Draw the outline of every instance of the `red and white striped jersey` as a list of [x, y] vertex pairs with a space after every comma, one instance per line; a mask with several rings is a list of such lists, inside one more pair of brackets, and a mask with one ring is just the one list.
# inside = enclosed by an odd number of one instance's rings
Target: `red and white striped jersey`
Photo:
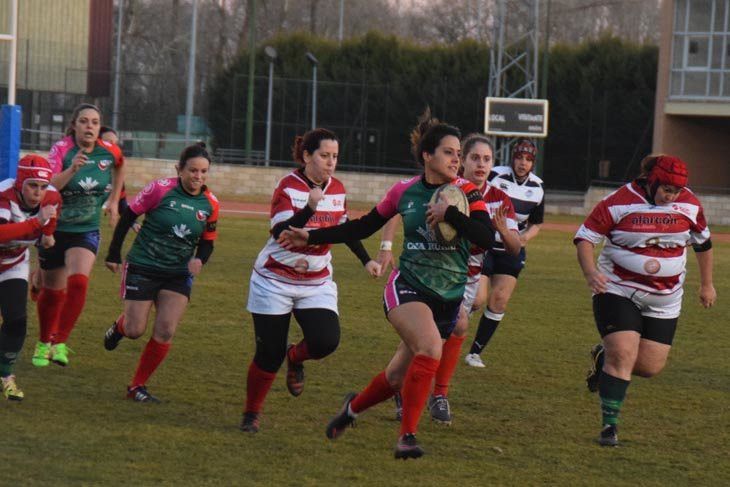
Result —
[[[507, 225], [510, 231], [514, 231], [519, 233], [517, 218], [513, 205], [508, 195], [500, 189], [487, 183], [479, 190], [483, 195], [490, 218], [503, 206], [508, 207], [507, 216]], [[470, 279], [480, 274], [483, 262], [485, 250], [473, 245], [470, 248], [470, 256], [468, 262], [468, 275]], [[492, 250], [499, 251], [505, 251], [500, 234], [495, 231], [495, 243]]]
[[658, 206], [649, 203], [644, 189], [634, 181], [627, 184], [603, 199], [594, 209], [577, 232], [574, 241], [585, 240], [597, 245], [605, 238], [606, 242], [598, 260], [598, 269], [607, 276], [611, 282], [656, 294], [670, 294], [682, 287], [686, 272], [686, 247], [693, 244], [702, 244], [711, 237], [700, 202], [690, 190], [683, 188], [674, 203]]
[[[16, 265], [25, 261], [28, 257], [28, 247], [36, 242], [43, 234], [52, 235], [56, 227], [56, 218], [52, 219], [42, 227], [35, 217], [36, 212], [29, 212], [22, 207], [17, 191], [14, 187], [15, 179], [6, 179], [0, 183], [0, 273], [4, 272]], [[57, 205], [57, 209], [60, 213], [61, 201], [60, 195], [55, 188], [49, 186], [42, 202], [42, 206], [51, 205]], [[22, 231], [22, 235], [13, 237], [9, 239], [4, 238], [3, 224], [13, 224], [15, 223], [27, 223], [27, 228]]]
[[[297, 285], [319, 285], [332, 278], [330, 244], [314, 245], [288, 250], [281, 247], [271, 236], [259, 254], [254, 266], [254, 271], [265, 277]], [[272, 228], [277, 224], [287, 220], [306, 206], [311, 187], [298, 171], [294, 171], [279, 181], [272, 198], [270, 215]], [[346, 193], [343, 184], [332, 176], [324, 187], [324, 198], [318, 203], [316, 211], [303, 228], [307, 229], [324, 228], [340, 224], [347, 220]]]

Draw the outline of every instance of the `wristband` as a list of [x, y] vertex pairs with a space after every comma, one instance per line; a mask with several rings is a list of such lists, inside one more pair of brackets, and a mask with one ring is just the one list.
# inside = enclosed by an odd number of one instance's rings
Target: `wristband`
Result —
[[392, 241], [381, 241], [380, 246], [380, 250], [383, 251], [392, 251]]

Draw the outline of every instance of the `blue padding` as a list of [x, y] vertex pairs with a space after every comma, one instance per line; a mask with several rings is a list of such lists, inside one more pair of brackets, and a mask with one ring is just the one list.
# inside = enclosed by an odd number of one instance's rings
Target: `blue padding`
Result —
[[17, 105], [2, 105], [0, 112], [0, 180], [15, 177], [20, 149], [20, 139], [22, 119], [22, 114], [21, 107]]

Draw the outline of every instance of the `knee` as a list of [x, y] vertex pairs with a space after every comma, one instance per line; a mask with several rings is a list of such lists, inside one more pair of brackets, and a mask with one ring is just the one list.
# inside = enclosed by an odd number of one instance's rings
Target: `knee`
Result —
[[413, 354], [426, 356], [435, 360], [441, 360], [442, 349], [443, 347], [440, 341], [437, 343], [433, 343], [423, 344], [413, 348]]
[[270, 373], [274, 373], [278, 371], [283, 363], [286, 355], [286, 343], [278, 345], [267, 344], [262, 341], [256, 340], [256, 350], [254, 358], [254, 362], [260, 369]]
[[638, 364], [634, 367], [633, 374], [634, 375], [645, 378], [649, 378], [653, 377], [657, 375], [664, 369], [666, 362], [650, 364]]
[[629, 366], [633, 366], [636, 359], [635, 353], [633, 350], [626, 348], [613, 348], [611, 349], [606, 349], [605, 361], [606, 365], [621, 369]]
[[163, 343], [170, 343], [174, 336], [178, 323], [178, 322], [169, 319], [165, 316], [161, 317], [158, 315], [156, 318], [154, 328], [154, 335], [157, 340]]
[[503, 314], [506, 310], [507, 304], [510, 297], [504, 293], [495, 293], [494, 299], [490, 301], [489, 306], [488, 306], [491, 311], [498, 314]]
[[312, 338], [306, 341], [310, 356], [314, 359], [320, 359], [326, 357], [336, 350], [340, 341], [340, 333], [338, 328], [337, 333], [330, 333]]
[[174, 336], [174, 332], [168, 328], [164, 328], [166, 329], [155, 330], [154, 337], [158, 342], [163, 343], [171, 343]]
[[25, 337], [27, 330], [27, 315], [23, 315], [7, 319], [3, 323], [1, 329], [3, 335], [10, 337]]
[[146, 322], [142, 321], [135, 320], [126, 315], [124, 325], [124, 337], [131, 339], [136, 339], [143, 335], [146, 329]]

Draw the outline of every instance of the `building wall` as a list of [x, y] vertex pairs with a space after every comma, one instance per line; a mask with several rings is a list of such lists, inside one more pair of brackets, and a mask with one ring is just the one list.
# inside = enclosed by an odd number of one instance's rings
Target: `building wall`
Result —
[[[90, 0], [20, 0], [19, 5], [17, 59], [17, 89], [66, 92], [84, 94], [87, 87], [86, 70], [88, 66], [88, 59]], [[0, 84], [7, 86], [7, 67], [9, 56], [9, 43], [3, 41], [0, 50]], [[0, 4], [0, 31], [5, 34], [9, 23], [10, 1], [2, 0]]]
[[[663, 0], [661, 5], [660, 28], [660, 45], [657, 80], [653, 149], [654, 153], [667, 153], [678, 156], [688, 163], [692, 187], [704, 192], [712, 192], [722, 188], [730, 188], [730, 115], [730, 103], [720, 99], [691, 100], [673, 99], [669, 98], [670, 82], [670, 68], [672, 61], [672, 45], [674, 25], [675, 0]], [[694, 5], [703, 5], [695, 0]]]

